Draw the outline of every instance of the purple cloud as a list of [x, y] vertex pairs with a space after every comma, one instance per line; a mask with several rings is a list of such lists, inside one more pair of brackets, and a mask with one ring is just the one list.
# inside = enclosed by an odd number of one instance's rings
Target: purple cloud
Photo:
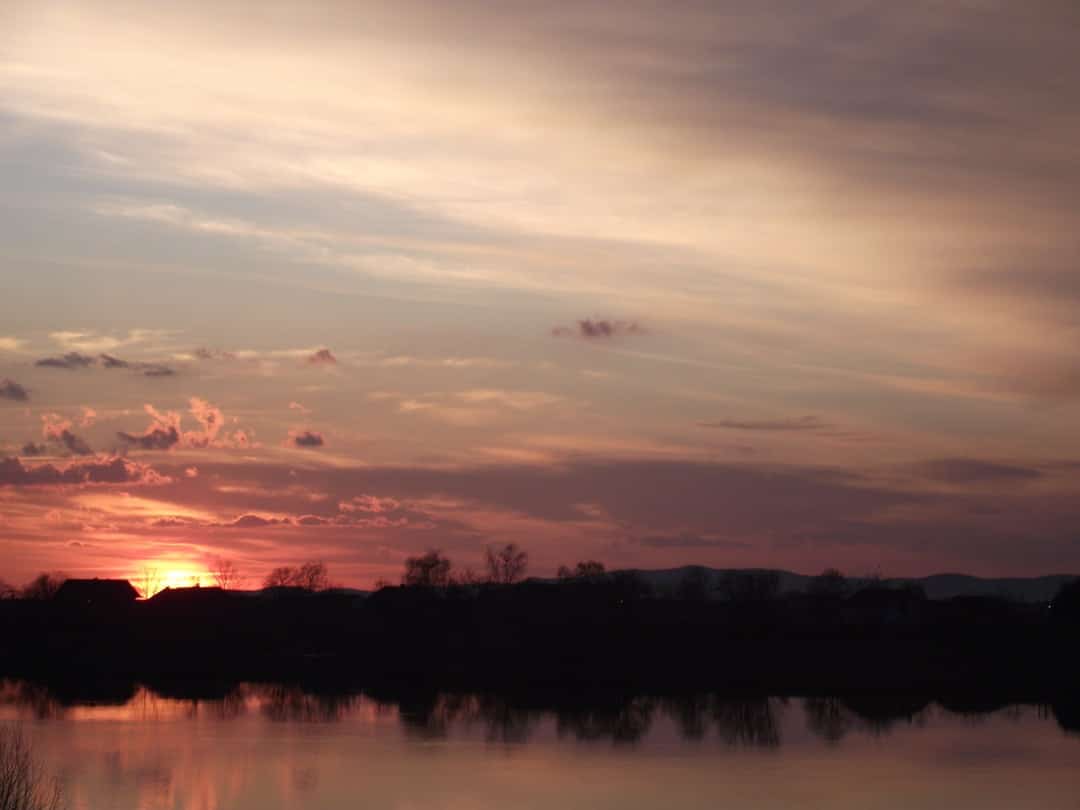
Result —
[[72, 370], [89, 367], [95, 363], [95, 358], [91, 356], [82, 354], [78, 352], [70, 352], [60, 356], [47, 357], [36, 361], [35, 366], [40, 367]]
[[1009, 481], [1020, 482], [1033, 480], [1042, 477], [1042, 473], [1037, 469], [1009, 464], [991, 462], [970, 458], [945, 458], [923, 462], [914, 466], [916, 473], [932, 480], [953, 484], [960, 484]]
[[290, 431], [286, 444], [292, 446], [299, 448], [314, 448], [324, 446], [325, 442], [323, 435], [321, 433], [308, 430], [302, 431]]
[[50, 463], [32, 466], [24, 464], [19, 458], [7, 457], [0, 460], [0, 486], [42, 486], [104, 484], [159, 484], [168, 483], [170, 479], [161, 475], [148, 466], [120, 457], [104, 457], [89, 461], [81, 461], [60, 465]]
[[337, 359], [328, 348], [322, 348], [310, 355], [307, 359], [307, 363], [313, 365], [336, 365]]
[[577, 337], [588, 340], [595, 339], [606, 339], [626, 335], [640, 335], [647, 334], [647, 330], [635, 321], [615, 321], [600, 319], [584, 319], [577, 321], [576, 328], [562, 326], [552, 329], [552, 335], [559, 337]]
[[29, 393], [26, 388], [14, 381], [8, 378], [0, 379], [0, 399], [5, 399], [18, 402], [26, 402], [29, 398]]

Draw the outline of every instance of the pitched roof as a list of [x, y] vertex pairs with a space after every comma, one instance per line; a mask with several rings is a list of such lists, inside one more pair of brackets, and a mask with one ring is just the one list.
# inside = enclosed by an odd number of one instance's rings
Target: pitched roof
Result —
[[67, 579], [58, 590], [54, 598], [65, 601], [107, 601], [111, 602], [132, 601], [138, 598], [138, 592], [127, 580], [113, 579]]

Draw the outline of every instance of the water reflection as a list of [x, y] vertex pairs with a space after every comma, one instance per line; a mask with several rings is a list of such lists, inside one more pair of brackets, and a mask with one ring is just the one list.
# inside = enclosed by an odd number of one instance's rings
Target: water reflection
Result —
[[[1052, 719], [1064, 733], [1080, 734], [1080, 703], [1073, 700], [1025, 705], [982, 697], [930, 699], [918, 696], [815, 696], [800, 698], [700, 693], [659, 696], [598, 694], [594, 695], [470, 693], [424, 689], [316, 690], [297, 685], [244, 683], [186, 693], [175, 688], [120, 684], [46, 685], [28, 681], [0, 680], [0, 705], [18, 716], [43, 721], [96, 717], [142, 722], [203, 718], [225, 723], [257, 715], [273, 723], [327, 724], [362, 715], [396, 722], [407, 740], [432, 741], [479, 734], [488, 743], [515, 744], [527, 743], [546, 720], [553, 723], [556, 739], [634, 745], [647, 738], [661, 717], [682, 741], [696, 743], [711, 741], [737, 748], [776, 749], [784, 743], [787, 713], [801, 708], [802, 729], [832, 747], [854, 733], [882, 737], [902, 727], [921, 727], [936, 715], [955, 715], [976, 723], [989, 717], [1016, 716], [1032, 710], [1041, 719]], [[311, 784], [311, 775], [296, 774], [297, 786]]]

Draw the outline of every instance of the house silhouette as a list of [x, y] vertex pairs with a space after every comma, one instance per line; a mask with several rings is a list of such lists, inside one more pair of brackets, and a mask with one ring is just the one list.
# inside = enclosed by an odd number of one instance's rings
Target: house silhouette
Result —
[[138, 597], [138, 591], [126, 580], [104, 579], [68, 579], [60, 587], [53, 598], [56, 603], [71, 607], [96, 608], [114, 608], [127, 606], [135, 602]]

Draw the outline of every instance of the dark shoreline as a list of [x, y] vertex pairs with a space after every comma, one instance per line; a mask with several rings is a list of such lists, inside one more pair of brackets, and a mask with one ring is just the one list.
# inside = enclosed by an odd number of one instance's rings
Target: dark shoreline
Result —
[[565, 585], [528, 584], [449, 589], [389, 588], [367, 597], [286, 589], [258, 597], [210, 588], [192, 589], [129, 605], [94, 606], [20, 600], [0, 601], [0, 675], [36, 678], [185, 683], [257, 681], [408, 684], [482, 690], [719, 690], [779, 694], [1004, 694], [1035, 703], [1072, 696], [1080, 680], [1080, 626], [1067, 603], [1056, 608], [987, 597], [931, 600], [894, 589], [842, 599], [797, 595], [741, 602], [653, 598], [624, 584]]

